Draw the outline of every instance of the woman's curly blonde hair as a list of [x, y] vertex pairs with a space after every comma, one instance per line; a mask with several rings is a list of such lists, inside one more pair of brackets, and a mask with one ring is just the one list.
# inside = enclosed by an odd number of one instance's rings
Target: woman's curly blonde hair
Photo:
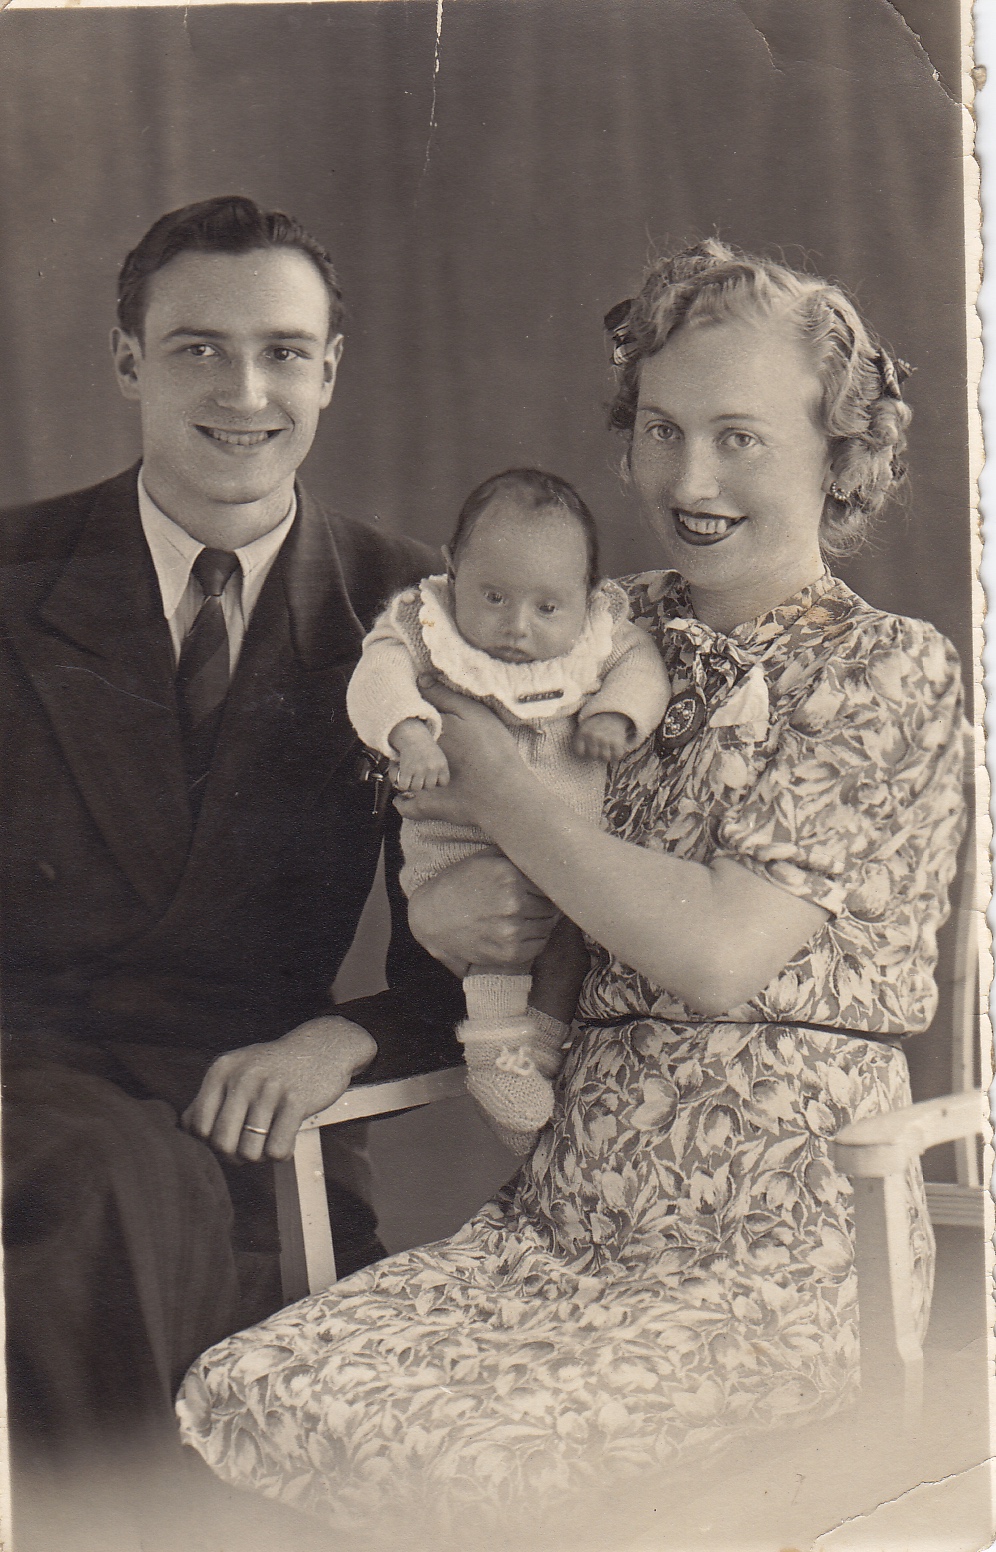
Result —
[[873, 519], [905, 474], [906, 429], [913, 413], [902, 398], [901, 385], [911, 368], [894, 360], [882, 347], [839, 287], [779, 263], [739, 252], [717, 239], [711, 239], [651, 265], [638, 296], [613, 308], [604, 320], [614, 342], [613, 361], [619, 372], [617, 391], [610, 408], [610, 425], [632, 439], [642, 362], [660, 351], [670, 336], [683, 325], [739, 317], [768, 317], [791, 322], [812, 349], [822, 389], [821, 424], [829, 440], [833, 486], [823, 509], [820, 543], [826, 556], [839, 557], [855, 551], [866, 539]]

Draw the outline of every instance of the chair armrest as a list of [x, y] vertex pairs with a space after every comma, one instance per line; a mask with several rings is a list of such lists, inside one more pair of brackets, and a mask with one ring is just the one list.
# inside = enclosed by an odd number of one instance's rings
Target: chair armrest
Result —
[[317, 1129], [349, 1120], [379, 1116], [426, 1105], [440, 1099], [455, 1097], [465, 1092], [466, 1070], [462, 1065], [416, 1075], [366, 1084], [358, 1083], [347, 1089], [335, 1103], [302, 1123], [301, 1131]]
[[833, 1161], [852, 1181], [863, 1401], [877, 1408], [882, 1426], [916, 1427], [922, 1407], [923, 1353], [910, 1295], [913, 1272], [908, 1216], [909, 1206], [905, 1173], [911, 1161], [933, 1145], [985, 1132], [985, 1097], [980, 1090], [950, 1095], [873, 1116], [846, 1126], [829, 1145]]
[[843, 1128], [831, 1144], [833, 1159], [839, 1169], [852, 1178], [879, 1178], [903, 1172], [911, 1160], [936, 1144], [986, 1133], [988, 1121], [987, 1099], [980, 1089], [921, 1102], [899, 1110], [875, 1115]]
[[283, 1295], [288, 1303], [333, 1285], [337, 1276], [325, 1182], [320, 1130], [325, 1126], [417, 1108], [441, 1099], [455, 1097], [465, 1092], [465, 1067], [458, 1066], [396, 1079], [352, 1086], [331, 1106], [302, 1122], [291, 1159], [274, 1162]]

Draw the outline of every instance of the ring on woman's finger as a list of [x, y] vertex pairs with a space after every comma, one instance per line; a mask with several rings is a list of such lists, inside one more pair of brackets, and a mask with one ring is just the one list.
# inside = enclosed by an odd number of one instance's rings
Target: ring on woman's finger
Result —
[[269, 1132], [269, 1127], [265, 1128], [255, 1127], [248, 1124], [244, 1124], [242, 1131], [251, 1133], [263, 1136], [267, 1136]]

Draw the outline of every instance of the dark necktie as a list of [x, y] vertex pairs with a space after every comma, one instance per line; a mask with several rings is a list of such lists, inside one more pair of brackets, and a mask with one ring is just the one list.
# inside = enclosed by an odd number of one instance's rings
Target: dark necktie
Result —
[[239, 565], [237, 555], [225, 551], [203, 549], [192, 565], [192, 573], [204, 592], [205, 599], [182, 645], [176, 679], [178, 704], [192, 807], [195, 815], [199, 810], [204, 783], [212, 760], [230, 679], [229, 641], [221, 599], [225, 587]]

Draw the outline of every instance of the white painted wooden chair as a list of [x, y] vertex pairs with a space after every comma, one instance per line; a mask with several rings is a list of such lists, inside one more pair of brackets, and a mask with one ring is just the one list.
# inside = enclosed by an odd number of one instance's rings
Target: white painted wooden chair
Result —
[[292, 1158], [274, 1164], [283, 1297], [289, 1303], [330, 1286], [337, 1280], [321, 1146], [321, 1128], [346, 1121], [377, 1117], [413, 1109], [464, 1093], [465, 1069], [459, 1066], [404, 1078], [351, 1086], [334, 1105], [303, 1122]]
[[[832, 1143], [835, 1163], [853, 1182], [857, 1282], [858, 1286], [862, 1390], [878, 1409], [896, 1413], [907, 1428], [914, 1428], [919, 1421], [923, 1394], [923, 1351], [914, 1329], [911, 1296], [912, 1272], [906, 1175], [909, 1163], [929, 1148], [948, 1141], [971, 1142], [988, 1131], [988, 1103], [981, 1090], [974, 1090], [922, 1102], [902, 1110], [871, 1117], [845, 1128]], [[991, 1201], [980, 1185], [934, 1188], [928, 1183], [928, 1205], [933, 1222], [977, 1227], [981, 1231], [991, 1217]]]
[[[836, 1164], [854, 1180], [856, 1245], [864, 1386], [883, 1401], [892, 1395], [911, 1424], [919, 1413], [924, 1358], [913, 1332], [909, 1269], [910, 1246], [902, 1177], [911, 1158], [942, 1142], [955, 1142], [957, 1183], [927, 1183], [928, 1204], [932, 1222], [981, 1227], [990, 1220], [991, 1203], [980, 1181], [977, 1138], [986, 1134], [988, 1110], [984, 1095], [973, 1086], [981, 1029], [987, 1026], [982, 991], [992, 977], [978, 968], [991, 963], [985, 919], [977, 908], [976, 859], [972, 855], [963, 871], [961, 897], [956, 908], [955, 974], [952, 1040], [951, 1095], [862, 1121], [843, 1130], [832, 1145]], [[402, 1079], [352, 1087], [333, 1106], [303, 1123], [292, 1159], [275, 1165], [283, 1292], [287, 1303], [334, 1284], [336, 1272], [323, 1169], [320, 1129], [343, 1121], [386, 1115], [464, 1093], [465, 1068], [458, 1067]], [[981, 1070], [988, 1076], [989, 1062], [984, 1057]]]
[[[923, 1392], [923, 1351], [914, 1331], [911, 1298], [911, 1256], [905, 1178], [909, 1164], [932, 1146], [954, 1142], [956, 1182], [926, 1182], [927, 1202], [932, 1223], [993, 1231], [993, 1204], [981, 1178], [979, 1138], [991, 1136], [987, 1095], [975, 1086], [978, 1055], [984, 1084], [991, 1078], [987, 998], [992, 966], [988, 928], [975, 900], [988, 889], [988, 867], [980, 882], [979, 859], [970, 853], [963, 871], [961, 895], [955, 910], [955, 974], [952, 1027], [951, 1094], [857, 1122], [841, 1131], [832, 1145], [834, 1160], [853, 1182], [863, 1395], [910, 1430], [918, 1426]], [[983, 1030], [988, 1034], [986, 1048], [981, 1047]]]

